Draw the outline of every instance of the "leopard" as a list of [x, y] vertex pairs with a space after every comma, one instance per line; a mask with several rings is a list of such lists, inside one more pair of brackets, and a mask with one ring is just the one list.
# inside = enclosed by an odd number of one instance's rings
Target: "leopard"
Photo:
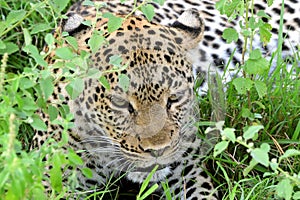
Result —
[[[105, 75], [110, 85], [109, 89], [100, 84], [97, 78], [84, 78], [84, 91], [73, 101], [65, 90], [66, 84], [62, 82], [57, 85], [54, 93], [50, 98], [49, 102], [54, 103], [63, 96], [63, 103], [69, 106], [70, 112], [74, 114], [74, 127], [69, 130], [68, 146], [78, 151], [84, 162], [84, 166], [92, 169], [93, 177], [88, 179], [78, 171], [78, 178], [82, 188], [88, 190], [96, 185], [103, 186], [107, 182], [107, 177], [125, 172], [125, 179], [132, 183], [141, 184], [154, 166], [158, 165], [157, 171], [153, 174], [151, 182], [158, 183], [167, 180], [174, 199], [217, 199], [221, 197], [216, 190], [201, 158], [204, 154], [203, 141], [196, 135], [197, 127], [193, 124], [199, 120], [194, 84], [194, 80], [200, 75], [206, 78], [211, 69], [221, 74], [225, 73], [225, 68], [230, 68], [224, 76], [224, 81], [228, 81], [235, 72], [236, 67], [242, 60], [242, 48], [244, 41], [239, 38], [235, 44], [228, 44], [222, 37], [223, 30], [228, 27], [233, 27], [240, 31], [238, 20], [230, 21], [216, 10], [216, 0], [166, 0], [162, 6], [157, 3], [151, 3], [155, 8], [155, 14], [152, 20], [148, 21], [141, 11], [132, 12], [134, 3], [140, 4], [144, 1], [110, 1], [106, 0], [93, 2], [103, 4], [99, 9], [92, 6], [85, 5], [84, 1], [78, 1], [71, 6], [66, 15], [68, 18], [61, 23], [61, 29], [77, 39], [79, 50], [91, 52], [87, 44], [95, 28], [104, 35], [108, 44], [103, 46], [95, 53], [90, 55], [89, 67], [111, 72]], [[285, 1], [284, 32], [286, 40], [283, 46], [283, 56], [287, 58], [297, 52], [300, 38], [299, 32], [300, 20], [296, 13], [300, 11], [298, 0]], [[48, 126], [48, 131], [37, 131], [33, 139], [33, 148], [39, 147], [50, 137], [61, 139], [62, 127], [50, 124], [48, 113], [40, 113]], [[269, 20], [273, 27], [272, 33], [276, 35], [279, 29], [280, 9], [281, 5], [279, 1], [275, 1], [272, 6], [268, 6], [266, 2], [260, 1], [254, 3], [255, 11], [263, 10], [271, 17], [264, 20]], [[122, 65], [127, 65], [127, 69], [122, 69], [121, 73], [127, 75], [130, 81], [129, 88], [125, 92], [118, 82], [118, 72], [114, 72], [110, 59], [114, 55], [122, 55]], [[121, 27], [111, 33], [107, 29], [107, 19], [99, 17], [98, 12], [103, 13], [108, 12], [121, 17], [125, 17]], [[253, 44], [260, 48], [266, 57], [271, 56], [273, 49], [277, 47], [278, 38], [274, 38], [265, 46], [261, 45], [259, 36], [255, 36]], [[207, 91], [207, 81], [203, 81], [202, 86], [196, 90], [200, 94]], [[95, 22], [93, 27], [85, 25], [85, 21]], [[165, 194], [160, 187], [161, 196]], [[233, 61], [228, 63], [231, 56]]]
[[[198, 120], [194, 90], [194, 79], [192, 67], [192, 51], [196, 47], [203, 37], [204, 23], [197, 9], [186, 9], [171, 26], [165, 26], [154, 22], [150, 22], [142, 16], [135, 15], [126, 17], [122, 11], [116, 15], [124, 18], [122, 26], [112, 33], [108, 31], [108, 19], [103, 17], [97, 18], [88, 10], [96, 7], [83, 6], [83, 2], [77, 2], [70, 10], [67, 15], [68, 19], [62, 22], [61, 29], [75, 38], [78, 44], [78, 51], [90, 52], [89, 67], [108, 72], [103, 75], [109, 83], [109, 88], [104, 87], [97, 78], [89, 77], [83, 77], [84, 89], [80, 95], [73, 100], [66, 90], [66, 84], [63, 80], [58, 82], [48, 103], [55, 105], [61, 103], [67, 105], [74, 116], [73, 122], [74, 127], [69, 129], [68, 146], [77, 151], [81, 151], [80, 155], [84, 162], [84, 166], [92, 170], [94, 176], [87, 178], [78, 170], [78, 179], [82, 190], [87, 191], [96, 185], [103, 186], [111, 175], [125, 172], [126, 179], [132, 182], [141, 184], [146, 178], [151, 170], [157, 165], [157, 169], [151, 178], [151, 182], [156, 183], [167, 180], [171, 191], [176, 199], [217, 199], [210, 178], [201, 168], [202, 162], [198, 156], [202, 154], [200, 146], [202, 140], [196, 135], [197, 127], [193, 124]], [[33, 139], [33, 147], [39, 147], [50, 137], [59, 141], [62, 137], [62, 126], [51, 124], [48, 113], [41, 113], [42, 118], [47, 120], [48, 131], [38, 131]], [[107, 43], [93, 54], [87, 44], [95, 29], [103, 34]], [[115, 55], [120, 55], [122, 59], [121, 65], [127, 67], [119, 71], [114, 71], [114, 67], [110, 62], [110, 58]], [[120, 73], [126, 75], [130, 81], [127, 90], [121, 87], [117, 79]], [[82, 20], [94, 20], [94, 26], [90, 27], [82, 24]], [[100, 8], [100, 12], [105, 12], [111, 8], [107, 5]], [[115, 3], [107, 0], [107, 4]], [[62, 73], [58, 70], [53, 73]], [[81, 13], [78, 9], [82, 9]]]

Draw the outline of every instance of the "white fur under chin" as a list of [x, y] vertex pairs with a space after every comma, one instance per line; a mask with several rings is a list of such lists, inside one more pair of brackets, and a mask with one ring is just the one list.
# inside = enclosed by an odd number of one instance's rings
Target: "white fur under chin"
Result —
[[[167, 175], [171, 174], [172, 173], [169, 167], [165, 167], [165, 168], [159, 170], [155, 172], [151, 180], [151, 182], [158, 182], [165, 179]], [[148, 174], [144, 172], [128, 172], [126, 177], [133, 182], [142, 183], [146, 178]]]

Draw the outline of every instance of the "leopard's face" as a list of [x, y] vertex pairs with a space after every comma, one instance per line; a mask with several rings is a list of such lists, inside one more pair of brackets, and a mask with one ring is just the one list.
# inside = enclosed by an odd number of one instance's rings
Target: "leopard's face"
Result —
[[[102, 48], [91, 57], [93, 67], [98, 67], [101, 71], [110, 70], [114, 67], [109, 64], [110, 56], [118, 54], [122, 56], [122, 65], [127, 65], [126, 69], [119, 72], [109, 72], [104, 74], [110, 85], [110, 89], [102, 86], [97, 79], [85, 78], [85, 88], [83, 93], [74, 101], [70, 103], [71, 110], [75, 115], [75, 127], [73, 133], [80, 139], [84, 149], [92, 156], [111, 167], [125, 170], [132, 167], [138, 171], [146, 170], [157, 163], [162, 167], [176, 161], [186, 150], [195, 138], [196, 129], [193, 124], [196, 120], [193, 88], [194, 82], [191, 62], [188, 55], [187, 46], [191, 46], [194, 41], [196, 45], [202, 37], [202, 31], [188, 38], [185, 32], [180, 29], [163, 27], [151, 24], [140, 18], [131, 18], [124, 23], [122, 28], [106, 37], [110, 44]], [[120, 85], [118, 78], [119, 73], [127, 75], [130, 81], [127, 90]], [[76, 37], [86, 40], [86, 38], [78, 35]], [[110, 162], [105, 163], [106, 156]], [[199, 17], [200, 22], [203, 31], [202, 22]]]

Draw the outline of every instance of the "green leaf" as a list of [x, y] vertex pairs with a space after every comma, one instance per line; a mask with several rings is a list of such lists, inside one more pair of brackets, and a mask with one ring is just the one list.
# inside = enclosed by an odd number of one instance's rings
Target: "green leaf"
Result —
[[284, 178], [286, 179], [281, 180], [278, 184], [276, 188], [276, 191], [278, 196], [287, 200], [291, 199], [293, 191], [293, 185], [292, 187], [290, 180], [288, 178]]
[[149, 191], [151, 192], [150, 194], [156, 189], [157, 189], [158, 186], [159, 185], [155, 184], [146, 192], [141, 196], [141, 195], [145, 190], [148, 186], [151, 179], [158, 168], [158, 165], [156, 165], [148, 175], [142, 184], [138, 195], [139, 198], [136, 198], [141, 200], [145, 198], [149, 195]]
[[258, 59], [262, 57], [261, 51], [258, 49], [254, 49], [256, 50], [253, 50], [250, 54], [249, 58], [251, 59], [255, 59], [253, 60]]
[[114, 55], [110, 57], [109, 60], [109, 64], [111, 64], [116, 67], [121, 68], [122, 66], [122, 57], [119, 55]]
[[92, 52], [94, 54], [98, 51], [101, 46], [105, 41], [105, 37], [97, 32], [93, 32], [92, 36], [91, 37], [88, 42], [88, 46], [89, 45]]
[[93, 171], [89, 168], [82, 168], [81, 170], [84, 176], [88, 178], [92, 178], [93, 176]]
[[104, 18], [108, 18], [109, 19], [107, 25], [109, 34], [110, 33], [111, 33], [118, 29], [122, 26], [123, 18], [122, 18], [115, 16], [111, 13], [104, 13], [103, 16]]
[[66, 7], [68, 4], [70, 0], [51, 0], [50, 3], [50, 4], [53, 8], [54, 11], [58, 13], [62, 12]]
[[57, 48], [55, 52], [56, 55], [60, 58], [66, 60], [70, 60], [74, 58], [75, 56], [71, 49], [68, 47], [59, 47], [61, 48]]
[[32, 118], [33, 121], [30, 123], [33, 128], [37, 130], [46, 131], [47, 131], [47, 127], [45, 123], [36, 115], [35, 114]]
[[143, 5], [141, 8], [142, 13], [146, 16], [147, 20], [150, 21], [152, 20], [155, 14], [154, 7], [152, 4], [145, 4], [147, 5]]
[[47, 77], [49, 78], [43, 79], [40, 81], [40, 86], [42, 91], [44, 95], [44, 98], [47, 100], [52, 94], [54, 90], [54, 87], [52, 77]]
[[119, 74], [118, 79], [118, 83], [124, 92], [127, 92], [129, 88], [130, 82], [130, 81], [129, 77], [125, 74]]
[[78, 97], [82, 92], [84, 88], [84, 83], [83, 79], [79, 78], [76, 78], [70, 82], [66, 87], [66, 91], [67, 91], [71, 98], [72, 99], [74, 99]]
[[5, 43], [0, 39], [0, 50], [3, 49], [7, 48], [6, 47]]
[[266, 43], [269, 43], [272, 36], [271, 32], [272, 28], [273, 27], [269, 24], [265, 23], [263, 25], [259, 27], [260, 39], [263, 43], [264, 46], [268, 44]]
[[14, 10], [12, 11], [8, 14], [5, 22], [7, 26], [9, 26], [23, 19], [23, 18], [26, 14], [27, 13], [23, 10]]
[[251, 126], [244, 132], [243, 136], [245, 140], [252, 139], [255, 135], [256, 134], [262, 129], [265, 128], [261, 125], [253, 125], [255, 126]]
[[260, 148], [256, 148], [253, 150], [252, 150], [250, 154], [255, 161], [265, 166], [266, 167], [270, 166], [269, 165], [269, 157], [268, 153], [270, 149], [269, 145], [265, 143], [263, 143]]
[[232, 28], [226, 28], [223, 32], [222, 37], [225, 39], [227, 43], [232, 43], [230, 42], [234, 41], [236, 42], [238, 39], [238, 34], [236, 30]]
[[20, 89], [28, 89], [34, 86], [35, 84], [36, 86], [36, 83], [32, 81], [32, 80], [25, 77], [22, 77], [20, 80]]
[[68, 157], [69, 160], [77, 166], [79, 165], [83, 165], [83, 162], [80, 156], [77, 155], [73, 150], [69, 150]]
[[25, 46], [32, 44], [32, 38], [27, 28], [23, 28], [23, 33], [25, 42]]
[[279, 157], [279, 162], [280, 162], [283, 160], [281, 159], [285, 159], [289, 157], [298, 156], [300, 155], [300, 151], [295, 149], [288, 149], [283, 155]]
[[267, 93], [267, 87], [265, 82], [257, 80], [255, 80], [254, 83], [255, 88], [259, 96], [259, 98], [263, 98]]
[[249, 164], [249, 166], [248, 166], [244, 169], [243, 174], [245, 176], [247, 176], [249, 173], [258, 163], [256, 160], [252, 159]]
[[73, 37], [70, 36], [66, 37], [66, 39], [67, 43], [71, 45], [75, 50], [78, 50], [78, 45], [77, 40]]
[[38, 50], [37, 47], [31, 44], [26, 46], [23, 48], [23, 52], [24, 51], [29, 54], [33, 59], [34, 57], [34, 59], [38, 65], [43, 66], [44, 66], [44, 67], [48, 65], [47, 63], [41, 55], [40, 55]]
[[101, 76], [99, 79], [99, 81], [104, 88], [108, 90], [110, 90], [110, 85], [107, 79], [105, 78], [107, 77]]
[[50, 180], [52, 188], [54, 188], [55, 191], [60, 192], [62, 191], [62, 177], [63, 177], [60, 167], [61, 165], [54, 164], [52, 168], [51, 168], [49, 172], [50, 178]]
[[251, 89], [253, 85], [253, 81], [251, 79], [247, 78], [244, 78], [241, 77], [237, 78], [233, 80], [233, 84], [235, 87], [239, 95], [240, 94], [247, 94], [245, 93]]
[[293, 194], [293, 199], [296, 200], [300, 199], [300, 191], [298, 191]]
[[56, 119], [58, 115], [58, 111], [56, 107], [51, 105], [49, 105], [48, 108], [48, 112], [50, 120], [51, 121], [55, 120]]
[[254, 118], [254, 114], [249, 110], [251, 109], [246, 108], [242, 108], [242, 109], [241, 113], [243, 118], [247, 118], [251, 120], [255, 119]]
[[4, 45], [2, 43], [2, 47], [5, 47], [1, 49], [0, 50], [0, 55], [3, 55], [5, 53], [11, 54], [14, 53], [19, 50], [18, 46], [15, 44], [11, 42], [5, 42]]
[[248, 74], [252, 74], [256, 75], [257, 74], [261, 75], [267, 71], [268, 70], [269, 62], [264, 58], [263, 58], [259, 49], [254, 49], [250, 54], [250, 58], [245, 62], [244, 69]]
[[30, 33], [33, 34], [39, 33], [40, 32], [44, 32], [52, 29], [52, 28], [49, 24], [45, 23], [38, 23], [40, 24], [35, 24], [32, 29]]
[[46, 33], [45, 40], [46, 44], [49, 46], [53, 45], [55, 40], [54, 36], [53, 35], [53, 34], [48, 33], [47, 35]]
[[222, 141], [218, 143], [217, 143], [214, 148], [213, 156], [215, 157], [221, 153], [226, 149], [227, 149], [229, 142], [230, 141]]
[[163, 5], [165, 2], [165, 0], [153, 0], [153, 2], [157, 3], [161, 6], [163, 6]]
[[235, 132], [234, 134], [235, 129], [233, 128], [225, 128], [223, 132], [222, 131], [222, 135], [226, 136], [226, 138], [227, 138], [233, 143], [235, 143], [236, 139]]

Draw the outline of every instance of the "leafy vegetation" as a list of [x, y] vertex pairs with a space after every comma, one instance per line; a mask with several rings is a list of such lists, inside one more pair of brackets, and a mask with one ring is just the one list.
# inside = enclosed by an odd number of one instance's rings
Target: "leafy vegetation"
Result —
[[[68, 92], [72, 98], [77, 97], [83, 89], [82, 77], [100, 77], [99, 81], [109, 89], [109, 85], [103, 74], [107, 73], [88, 69], [88, 53], [75, 54], [79, 44], [73, 38], [64, 33], [56, 38], [50, 33], [58, 26], [58, 22], [67, 16], [62, 15], [71, 4], [70, 0], [19, 0], [0, 0], [0, 12], [3, 19], [0, 23], [0, 53], [1, 57], [0, 86], [0, 199], [58, 199], [75, 191], [77, 184], [75, 168], [82, 165], [82, 160], [73, 150], [64, 148], [68, 140], [67, 129], [73, 126], [72, 121], [73, 117], [68, 108], [58, 103], [49, 105], [47, 101], [59, 79], [64, 77]], [[269, 43], [271, 26], [261, 19], [269, 17], [262, 11], [252, 15], [253, 3], [236, 0], [230, 1], [220, 0], [216, 8], [233, 20], [237, 16], [245, 16], [241, 33], [231, 28], [224, 31], [223, 36], [229, 43], [242, 37], [245, 42], [243, 49], [243, 61], [238, 67], [243, 75], [228, 82], [226, 94], [227, 114], [224, 127], [217, 125], [223, 139], [215, 145], [213, 153], [207, 159], [215, 170], [210, 172], [224, 199], [281, 199], [300, 199], [300, 152], [299, 148], [300, 120], [300, 82], [293, 73], [299, 74], [299, 50], [289, 62], [282, 60], [281, 47], [284, 35], [279, 31], [279, 43], [277, 53], [271, 57], [277, 61], [277, 67], [273, 74], [268, 74], [270, 61], [265, 58], [257, 47], [252, 46], [253, 36], [259, 32], [263, 43]], [[36, 112], [39, 108], [50, 116], [51, 123], [60, 125], [65, 128], [60, 141], [50, 140], [37, 151], [28, 151], [33, 135], [33, 130], [46, 130], [46, 126]], [[101, 33], [95, 31], [89, 43], [92, 52], [96, 51], [106, 42]], [[154, 7], [146, 1], [138, 6], [134, 5], [133, 12], [139, 8], [150, 21], [154, 15]], [[157, 187], [156, 183], [148, 190], [150, 175], [145, 181], [136, 199], [144, 199]], [[205, 120], [209, 120], [211, 109], [207, 109], [213, 103], [205, 97], [200, 100], [200, 108]], [[102, 15], [109, 19], [109, 30], [114, 31], [119, 27], [123, 19], [110, 14]], [[110, 61], [115, 67], [115, 71], [120, 71], [127, 66], [121, 64], [120, 57], [114, 56]], [[60, 61], [52, 65], [48, 65], [47, 60], [54, 50]], [[126, 89], [129, 83], [128, 77], [120, 73], [119, 82]], [[162, 186], [169, 200], [172, 196], [165, 182]], [[96, 194], [102, 196], [111, 191], [108, 186]], [[56, 48], [55, 43], [69, 43], [71, 47], [62, 47]], [[50, 182], [50, 190], [46, 191], [42, 181]], [[91, 176], [91, 171], [84, 167], [83, 172], [87, 177]], [[97, 10], [102, 6], [86, 0], [86, 4], [96, 6]], [[52, 70], [60, 68], [64, 66], [63, 72], [55, 74]], [[63, 176], [64, 169], [70, 169], [68, 176]], [[286, 70], [287, 65], [293, 66], [291, 71]], [[62, 114], [63, 119], [57, 119], [58, 113]], [[84, 22], [92, 27], [92, 22]], [[162, 0], [153, 1], [162, 4]], [[63, 185], [63, 180], [69, 184]], [[114, 185], [113, 181], [107, 185]]]

